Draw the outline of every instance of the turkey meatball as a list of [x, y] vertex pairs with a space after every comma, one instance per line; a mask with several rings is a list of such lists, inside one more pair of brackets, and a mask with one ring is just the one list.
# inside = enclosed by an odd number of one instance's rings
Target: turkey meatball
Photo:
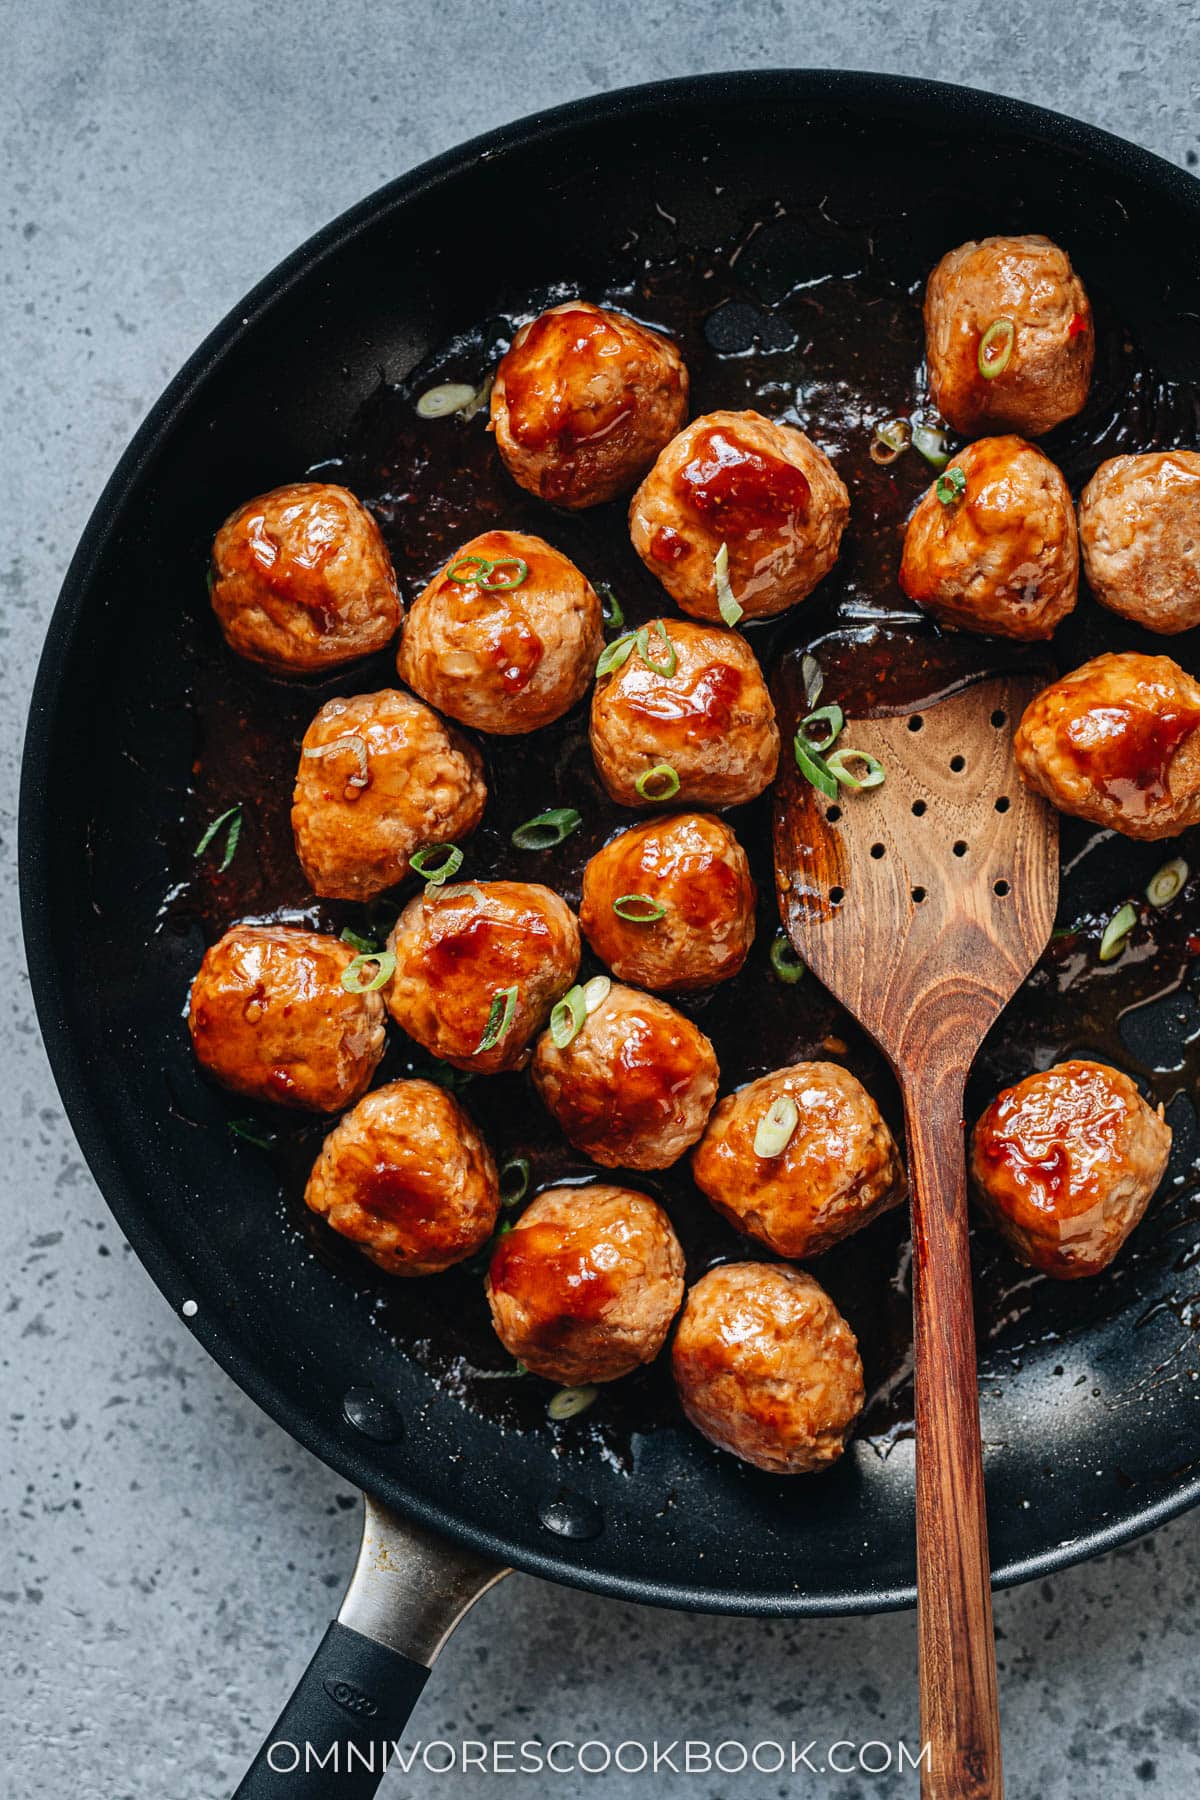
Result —
[[417, 849], [466, 837], [478, 825], [487, 797], [479, 753], [422, 703], [402, 691], [388, 690], [326, 702], [304, 735], [293, 799], [292, 822], [297, 854], [315, 894], [361, 901], [401, 882]]
[[570, 1142], [602, 1166], [660, 1170], [677, 1161], [700, 1136], [716, 1096], [719, 1070], [711, 1042], [693, 1023], [662, 1000], [614, 983], [587, 1015], [569, 1043], [559, 1047], [548, 1030], [536, 1044], [531, 1076], [542, 1099]]
[[496, 529], [473, 539], [454, 555], [410, 608], [397, 664], [401, 679], [444, 714], [482, 731], [505, 736], [533, 731], [557, 719], [581, 698], [590, 685], [603, 643], [602, 611], [595, 591], [575, 565], [537, 536]]
[[667, 445], [635, 494], [629, 511], [633, 548], [683, 611], [704, 620], [721, 620], [714, 559], [725, 544], [731, 592], [748, 620], [772, 616], [803, 600], [833, 566], [849, 512], [848, 492], [824, 454], [799, 430], [772, 422], [757, 412], [717, 411], [695, 420]]
[[339, 1122], [325, 1141], [306, 1186], [305, 1199], [309, 1208], [389, 1274], [414, 1277], [440, 1272], [478, 1251], [492, 1235], [499, 1208], [498, 1177], [493, 1157], [468, 1115], [453, 1097], [435, 1084], [420, 1080], [397, 1080], [370, 1093]]
[[818, 1255], [903, 1201], [906, 1185], [897, 1147], [873, 1100], [853, 1075], [833, 1063], [813, 1062], [786, 1067], [751, 1082], [719, 1103], [691, 1160], [695, 1182], [721, 1216], [783, 1257], [801, 1259]]
[[716, 1446], [771, 1474], [819, 1473], [837, 1461], [864, 1403], [863, 1373], [855, 1336], [827, 1293], [810, 1274], [781, 1264], [739, 1263], [712, 1268], [689, 1291], [673, 1343], [673, 1369], [683, 1409], [690, 1422]]
[[496, 881], [440, 889], [432, 886], [403, 909], [388, 941], [396, 969], [385, 993], [388, 1010], [405, 1032], [430, 1053], [472, 1073], [487, 1074], [523, 1067], [529, 1060], [529, 1042], [544, 1026], [556, 1001], [572, 986], [580, 958], [580, 938], [576, 919], [566, 903], [547, 887], [510, 881]]
[[580, 300], [553, 308], [520, 328], [499, 366], [491, 393], [491, 425], [505, 466], [521, 487], [571, 511], [600, 504], [633, 487], [687, 417], [688, 374], [676, 347], [667, 338], [623, 315]]
[[294, 1108], [333, 1113], [351, 1104], [365, 1091], [385, 1050], [384, 1007], [379, 992], [347, 992], [341, 982], [356, 953], [337, 938], [294, 927], [236, 925], [207, 950], [191, 989], [187, 1022], [198, 1061], [224, 1086], [246, 1096]]
[[391, 561], [374, 518], [347, 489], [326, 483], [297, 483], [283, 486], [244, 504], [226, 520], [214, 538], [210, 587], [212, 604], [225, 638], [235, 652], [280, 673], [322, 672], [386, 647], [400, 626], [402, 611]]
[[934, 403], [955, 430], [968, 436], [998, 428], [1037, 437], [1078, 413], [1086, 402], [1094, 357], [1094, 335], [1090, 303], [1066, 253], [1044, 236], [1030, 235], [969, 241], [944, 256], [929, 278], [924, 307], [927, 364]]
[[1173, 1136], [1161, 1114], [1146, 1103], [1131, 1080], [1117, 1070], [1095, 1062], [1070, 1061], [1032, 1075], [1000, 1094], [979, 1120], [972, 1139], [971, 1174], [977, 1196], [988, 1217], [1022, 1261], [1056, 1279], [1068, 1280], [1096, 1274], [1111, 1262], [1142, 1217], [1165, 1172]]
[[1200, 626], [1200, 452], [1177, 450], [1168, 452], [1121, 456], [1103, 463], [1082, 493], [1079, 512], [1079, 531], [1087, 579], [1097, 599], [1107, 608], [1155, 633], [1174, 634]]
[[541, 1193], [524, 1211], [514, 1229], [499, 1239], [485, 1284], [494, 1327], [505, 1348], [535, 1374], [570, 1386], [616, 1380], [657, 1356], [684, 1295], [684, 1256], [667, 1214], [653, 1199], [622, 1187], [598, 1184], [585, 1187], [556, 1187]]
[[1074, 510], [1069, 489], [1059, 470], [1038, 449], [1016, 437], [997, 437], [969, 444], [924, 495], [907, 525], [899, 582], [905, 593], [949, 627], [1026, 640], [1048, 638], [1077, 602], [1078, 552]]
[[649, 820], [616, 836], [591, 858], [584, 872], [580, 924], [594, 952], [621, 980], [658, 993], [701, 989], [735, 976], [742, 967], [754, 938], [756, 893], [746, 854], [727, 825], [710, 814], [682, 813]]
[[1016, 760], [1025, 783], [1061, 810], [1135, 838], [1151, 840], [1175, 835], [1200, 821], [1200, 685], [1170, 658], [1132, 653], [1109, 653], [1089, 661], [1043, 691], [1027, 706], [1013, 741]]
[[722, 807], [749, 802], [774, 779], [779, 753], [779, 736], [773, 705], [757, 661], [745, 640], [735, 632], [671, 620], [653, 622], [619, 667], [597, 681], [591, 708], [591, 742], [597, 770], [612, 800], [630, 807], [649, 807], [673, 798], [681, 803]]

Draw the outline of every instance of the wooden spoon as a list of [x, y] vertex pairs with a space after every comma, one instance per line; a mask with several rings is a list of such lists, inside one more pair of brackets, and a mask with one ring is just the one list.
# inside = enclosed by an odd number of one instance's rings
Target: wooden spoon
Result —
[[[1012, 752], [1013, 727], [1046, 675], [1024, 672], [982, 679], [930, 704], [872, 704], [870, 717], [851, 717], [851, 701], [832, 684], [823, 699], [841, 701], [848, 718], [840, 743], [870, 752], [887, 771], [882, 787], [828, 799], [787, 761], [776, 790], [775, 857], [782, 916], [797, 953], [887, 1055], [903, 1092], [912, 1198], [918, 1604], [922, 1744], [931, 1746], [920, 1789], [927, 1800], [996, 1800], [1003, 1792], [968, 1238], [963, 1110], [965, 1077], [984, 1035], [1040, 955], [1052, 930], [1058, 887], [1057, 816], [1018, 779]], [[776, 693], [786, 745], [807, 710], [797, 659], [781, 666]]]

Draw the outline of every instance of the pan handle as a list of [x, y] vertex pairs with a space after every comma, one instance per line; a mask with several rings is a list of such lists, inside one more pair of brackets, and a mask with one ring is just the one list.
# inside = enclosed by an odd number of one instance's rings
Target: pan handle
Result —
[[509, 1572], [506, 1568], [452, 1545], [366, 1496], [363, 1534], [358, 1561], [337, 1618], [330, 1625], [305, 1672], [235, 1794], [237, 1800], [371, 1800], [441, 1648], [474, 1602]]

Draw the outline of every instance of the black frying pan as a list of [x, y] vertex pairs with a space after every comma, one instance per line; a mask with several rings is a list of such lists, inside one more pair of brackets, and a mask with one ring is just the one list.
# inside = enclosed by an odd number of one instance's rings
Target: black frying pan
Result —
[[[94, 1174], [152, 1277], [234, 1379], [301, 1442], [408, 1522], [420, 1541], [407, 1594], [390, 1593], [370, 1553], [355, 1600], [306, 1688], [309, 1734], [397, 1732], [422, 1676], [383, 1678], [430, 1661], [455, 1614], [502, 1563], [627, 1599], [732, 1613], [832, 1613], [906, 1606], [915, 1599], [903, 1220], [883, 1221], [818, 1268], [861, 1334], [873, 1395], [855, 1451], [820, 1481], [774, 1481], [721, 1456], [682, 1426], [661, 1371], [630, 1378], [570, 1428], [546, 1424], [543, 1391], [510, 1379], [480, 1317], [477, 1274], [391, 1286], [307, 1222], [296, 1198], [319, 1137], [305, 1121], [266, 1118], [208, 1088], [192, 1065], [179, 1015], [204, 943], [234, 916], [284, 910], [341, 928], [355, 909], [312, 907], [287, 847], [287, 791], [299, 732], [326, 694], [384, 685], [386, 657], [324, 685], [279, 683], [236, 664], [219, 643], [203, 595], [204, 553], [217, 522], [243, 497], [323, 464], [375, 505], [410, 595], [449, 544], [494, 521], [545, 532], [596, 577], [614, 579], [635, 619], [661, 607], [623, 539], [619, 505], [562, 522], [506, 482], [483, 435], [421, 439], [411, 400], [435, 379], [483, 373], [521, 315], [568, 291], [609, 298], [681, 335], [698, 408], [749, 401], [805, 423], [837, 456], [855, 497], [855, 519], [829, 592], [753, 641], [768, 664], [824, 632], [903, 608], [894, 580], [898, 526], [925, 478], [915, 459], [885, 475], [865, 458], [870, 423], [920, 400], [919, 288], [942, 249], [990, 230], [1044, 230], [1068, 246], [1097, 303], [1101, 356], [1089, 410], [1046, 443], [1077, 488], [1105, 454], [1198, 440], [1200, 189], [1187, 175], [1101, 132], [1008, 100], [898, 78], [785, 72], [689, 80], [590, 100], [492, 134], [389, 186], [312, 240], [238, 306], [169, 386], [119, 465], [88, 525], [51, 624], [32, 706], [24, 771], [21, 866], [27, 948], [42, 1028], [69, 1115]], [[1192, 1505], [1200, 1495], [1188, 1262], [1197, 1213], [1193, 1047], [1198, 1022], [1186, 905], [1140, 932], [1122, 964], [1097, 968], [1096, 927], [1170, 852], [1066, 831], [1063, 922], [1068, 927], [980, 1061], [974, 1098], [1072, 1049], [1117, 1060], [1169, 1106], [1178, 1148], [1164, 1195], [1115, 1270], [1076, 1289], [1029, 1278], [984, 1236], [976, 1245], [991, 1541], [997, 1582], [1011, 1584], [1108, 1548]], [[765, 900], [758, 963], [739, 995], [699, 1004], [731, 1080], [799, 1054], [842, 1053], [892, 1102], [877, 1062], [816, 989], [773, 991], [764, 959], [774, 921]], [[494, 808], [473, 852], [479, 876], [502, 865], [511, 826], [543, 805], [583, 799], [590, 823], [559, 861], [516, 871], [576, 889], [580, 859], [608, 829], [577, 718], [524, 750], [490, 751]], [[535, 1154], [538, 1179], [579, 1172], [526, 1095], [484, 1082], [465, 1096], [491, 1133]], [[248, 802], [246, 837], [228, 877], [191, 859], [200, 825], [233, 798]], [[685, 1231], [691, 1267], [738, 1252], [678, 1180], [657, 1184]], [[1086, 600], [1058, 646], [1063, 663], [1142, 640]], [[765, 814], [750, 808], [737, 824], [771, 893]], [[1165, 646], [1195, 672], [1196, 635]], [[276, 1777], [262, 1766], [245, 1792], [272, 1793]], [[396, 1624], [406, 1604], [418, 1606], [420, 1629]]]

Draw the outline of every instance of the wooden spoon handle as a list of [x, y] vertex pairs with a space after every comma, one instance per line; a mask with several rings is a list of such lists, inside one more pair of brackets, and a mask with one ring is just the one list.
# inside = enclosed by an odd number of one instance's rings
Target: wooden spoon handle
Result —
[[923, 1800], [1002, 1800], [1003, 1788], [969, 1252], [963, 1131], [963, 1076], [958, 1071], [905, 1083], [906, 1124], [912, 1196], [916, 1422], [916, 1479], [921, 1733], [930, 1755], [922, 1765]]

